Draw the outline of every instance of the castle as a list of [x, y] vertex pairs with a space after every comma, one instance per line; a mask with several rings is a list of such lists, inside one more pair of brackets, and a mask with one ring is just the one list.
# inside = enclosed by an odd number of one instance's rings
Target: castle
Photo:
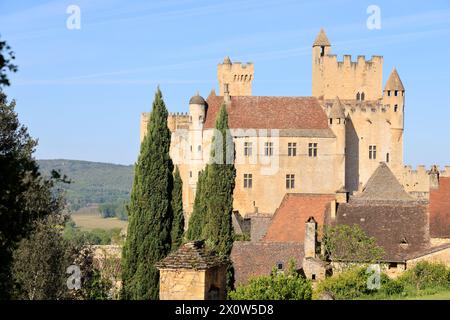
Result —
[[[189, 99], [189, 113], [169, 115], [168, 124], [172, 133], [171, 157], [179, 168], [183, 183], [183, 203], [187, 218], [192, 213], [198, 175], [209, 159], [211, 142], [216, 115], [222, 104], [226, 104], [236, 152], [235, 164], [237, 173], [234, 195], [234, 209], [243, 219], [255, 214], [271, 216], [279, 206], [286, 193], [333, 194], [358, 194], [382, 160], [386, 163], [407, 191], [419, 199], [428, 199], [430, 188], [436, 188], [437, 180], [430, 176], [430, 171], [421, 166], [415, 170], [403, 164], [403, 143], [405, 100], [405, 89], [397, 71], [393, 70], [383, 88], [382, 84], [383, 56], [374, 56], [368, 61], [361, 55], [353, 62], [350, 55], [344, 55], [343, 61], [338, 61], [336, 55], [332, 54], [330, 42], [322, 28], [312, 46], [312, 97], [293, 97], [253, 96], [254, 64], [233, 62], [227, 57], [218, 65], [217, 74], [219, 86], [219, 96], [213, 89], [206, 100], [198, 94]], [[141, 141], [145, 135], [149, 113], [142, 113], [141, 118]], [[446, 167], [439, 175], [450, 176], [450, 168]]]
[[[246, 283], [250, 277], [269, 274], [274, 266], [283, 272], [291, 258], [296, 261], [296, 265], [309, 279], [318, 280], [339, 269], [339, 261], [322, 261], [319, 256], [320, 244], [319, 226], [343, 224], [358, 225], [384, 249], [385, 254], [380, 263], [389, 275], [396, 275], [420, 261], [437, 261], [450, 265], [450, 166], [441, 171], [437, 166], [412, 168], [403, 164], [403, 144], [405, 101], [405, 89], [397, 71], [393, 69], [384, 86], [382, 78], [383, 56], [373, 56], [369, 61], [360, 55], [355, 62], [346, 54], [341, 62], [331, 52], [331, 43], [322, 29], [312, 45], [312, 97], [295, 97], [253, 96], [254, 64], [233, 62], [227, 57], [218, 67], [219, 96], [213, 89], [205, 101], [198, 93], [189, 100], [189, 112], [185, 114], [169, 114], [168, 125], [172, 133], [170, 155], [179, 168], [183, 183], [183, 205], [187, 220], [192, 212], [198, 175], [210, 159], [211, 144], [217, 114], [222, 104], [227, 107], [229, 125], [235, 148], [236, 183], [233, 196], [234, 202], [233, 228], [235, 232], [249, 235], [249, 241], [235, 241], [230, 258], [234, 267], [236, 284]], [[200, 243], [190, 243], [158, 264], [162, 275], [161, 296], [167, 299], [212, 299], [222, 293], [224, 275], [221, 264], [207, 255]], [[141, 141], [145, 135], [149, 114], [143, 113], [141, 117]], [[200, 268], [193, 268], [182, 260], [187, 257], [199, 260]], [[186, 292], [196, 292], [194, 297]]]

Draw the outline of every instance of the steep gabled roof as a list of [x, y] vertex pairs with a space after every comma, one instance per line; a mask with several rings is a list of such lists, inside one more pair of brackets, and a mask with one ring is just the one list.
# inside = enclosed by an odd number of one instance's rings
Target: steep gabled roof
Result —
[[315, 40], [313, 44], [313, 48], [315, 46], [331, 46], [331, 45], [325, 32], [323, 28], [321, 28], [321, 29]]
[[284, 196], [284, 197], [279, 207], [276, 211], [262, 241], [273, 242], [294, 242], [303, 243], [305, 235], [305, 224], [310, 217], [314, 217], [314, 220], [318, 222], [319, 225], [323, 225], [326, 210], [328, 210], [330, 202], [335, 199], [335, 194], [311, 194], [289, 193]]
[[334, 101], [329, 114], [329, 118], [335, 118], [333, 119], [341, 118], [341, 119], [345, 118], [345, 110], [343, 105], [338, 97], [336, 97]]
[[394, 68], [389, 77], [386, 83], [384, 91], [385, 90], [396, 90], [403, 91], [405, 90], [401, 80], [396, 69]]
[[386, 163], [382, 162], [380, 164], [369, 179], [364, 188], [362, 194], [352, 197], [351, 200], [356, 201], [364, 200], [387, 201], [416, 201], [413, 197], [407, 193], [403, 187], [389, 168]]

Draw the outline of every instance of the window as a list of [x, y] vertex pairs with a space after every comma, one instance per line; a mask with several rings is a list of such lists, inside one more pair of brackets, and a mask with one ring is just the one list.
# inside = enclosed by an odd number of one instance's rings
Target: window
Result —
[[190, 178], [192, 178], [192, 171], [189, 172]]
[[330, 118], [329, 121], [330, 125], [331, 125], [333, 121], [332, 120], [334, 119]]
[[321, 46], [321, 54], [320, 54], [322, 58], [324, 56], [325, 52], [325, 46]]
[[278, 270], [282, 270], [283, 268], [283, 263], [281, 262], [277, 262], [277, 268]]
[[244, 188], [251, 189], [252, 187], [252, 174], [244, 174]]
[[390, 90], [386, 91], [388, 92], [388, 96], [391, 96], [391, 91]]
[[389, 153], [387, 153], [386, 156], [386, 162], [389, 163], [390, 157]]
[[316, 280], [316, 275], [314, 274], [312, 274], [312, 280]]
[[286, 177], [286, 189], [294, 189], [295, 187], [295, 175], [293, 174], [287, 174]]
[[356, 96], [356, 100], [359, 101], [360, 101], [361, 97], [360, 93], [358, 92]]
[[244, 142], [244, 156], [252, 156], [252, 143], [250, 142]]
[[317, 143], [309, 143], [308, 151], [309, 157], [317, 157]]
[[272, 156], [273, 154], [273, 143], [271, 142], [265, 142], [265, 156]]
[[361, 101], [364, 101], [365, 97], [365, 93], [363, 91], [361, 94]]
[[398, 107], [397, 103], [394, 107], [394, 112], [397, 112], [398, 111]]
[[396, 89], [394, 92], [395, 97], [396, 96], [398, 96], [398, 91]]
[[192, 153], [193, 148], [191, 144], [190, 146], [190, 150]]
[[288, 143], [288, 156], [295, 157], [296, 155], [296, 143]]
[[369, 159], [375, 160], [376, 158], [376, 147], [375, 145], [371, 145], [370, 147], [369, 145]]
[[201, 149], [201, 145], [198, 145], [198, 150], [200, 153]]
[[397, 263], [393, 262], [390, 262], [388, 266], [388, 269], [396, 269], [397, 267]]

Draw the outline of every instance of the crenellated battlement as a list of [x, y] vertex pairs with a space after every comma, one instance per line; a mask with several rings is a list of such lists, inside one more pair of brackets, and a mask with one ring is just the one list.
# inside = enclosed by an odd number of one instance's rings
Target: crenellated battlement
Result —
[[409, 165], [403, 166], [403, 172], [401, 172], [399, 178], [401, 182], [407, 191], [413, 194], [416, 193], [429, 193], [430, 188], [436, 187], [433, 185], [438, 182], [437, 177], [432, 173], [439, 173], [439, 177], [450, 177], [450, 166], [446, 166], [441, 169], [438, 165], [434, 165], [427, 167], [424, 165], [419, 165], [415, 168]]
[[169, 112], [169, 117], [179, 117], [181, 118], [185, 117], [189, 118], [189, 116], [188, 112]]
[[339, 61], [336, 54], [329, 54], [324, 57], [330, 60], [337, 65], [338, 68], [342, 68], [346, 66], [349, 66], [353, 68], [362, 68], [367, 69], [371, 68], [375, 66], [382, 65], [383, 61], [383, 57], [378, 55], [372, 55], [371, 60], [366, 60], [365, 55], [358, 55], [356, 61], [352, 61], [352, 55], [343, 55], [343, 60]]

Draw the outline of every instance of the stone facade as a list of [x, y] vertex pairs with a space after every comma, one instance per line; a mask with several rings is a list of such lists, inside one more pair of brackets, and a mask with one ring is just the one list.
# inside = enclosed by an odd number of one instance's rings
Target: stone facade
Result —
[[[428, 200], [430, 187], [435, 180], [423, 166], [415, 170], [403, 164], [403, 141], [405, 102], [405, 90], [396, 68], [392, 71], [383, 88], [383, 57], [373, 56], [369, 61], [360, 55], [355, 62], [346, 54], [341, 62], [331, 53], [332, 45], [322, 29], [312, 46], [312, 97], [272, 97], [252, 95], [252, 82], [254, 78], [254, 64], [232, 62], [228, 57], [218, 65], [217, 71], [219, 95], [213, 90], [205, 101], [198, 94], [190, 100], [188, 114], [170, 114], [168, 123], [172, 132], [171, 157], [179, 168], [183, 183], [183, 203], [187, 222], [193, 209], [198, 175], [210, 159], [210, 148], [216, 116], [222, 104], [226, 105], [236, 153], [235, 163], [237, 172], [234, 196], [234, 210], [243, 217], [248, 217], [256, 212], [265, 215], [273, 215], [287, 193], [338, 194], [337, 190], [344, 190], [350, 194], [358, 194], [381, 162], [385, 162], [408, 192], [419, 199]], [[141, 117], [141, 140], [145, 135], [148, 116], [145, 112]], [[440, 176], [450, 176], [450, 167], [440, 172]], [[272, 144], [269, 156], [265, 147]], [[292, 178], [292, 185], [288, 184], [288, 177]]]

